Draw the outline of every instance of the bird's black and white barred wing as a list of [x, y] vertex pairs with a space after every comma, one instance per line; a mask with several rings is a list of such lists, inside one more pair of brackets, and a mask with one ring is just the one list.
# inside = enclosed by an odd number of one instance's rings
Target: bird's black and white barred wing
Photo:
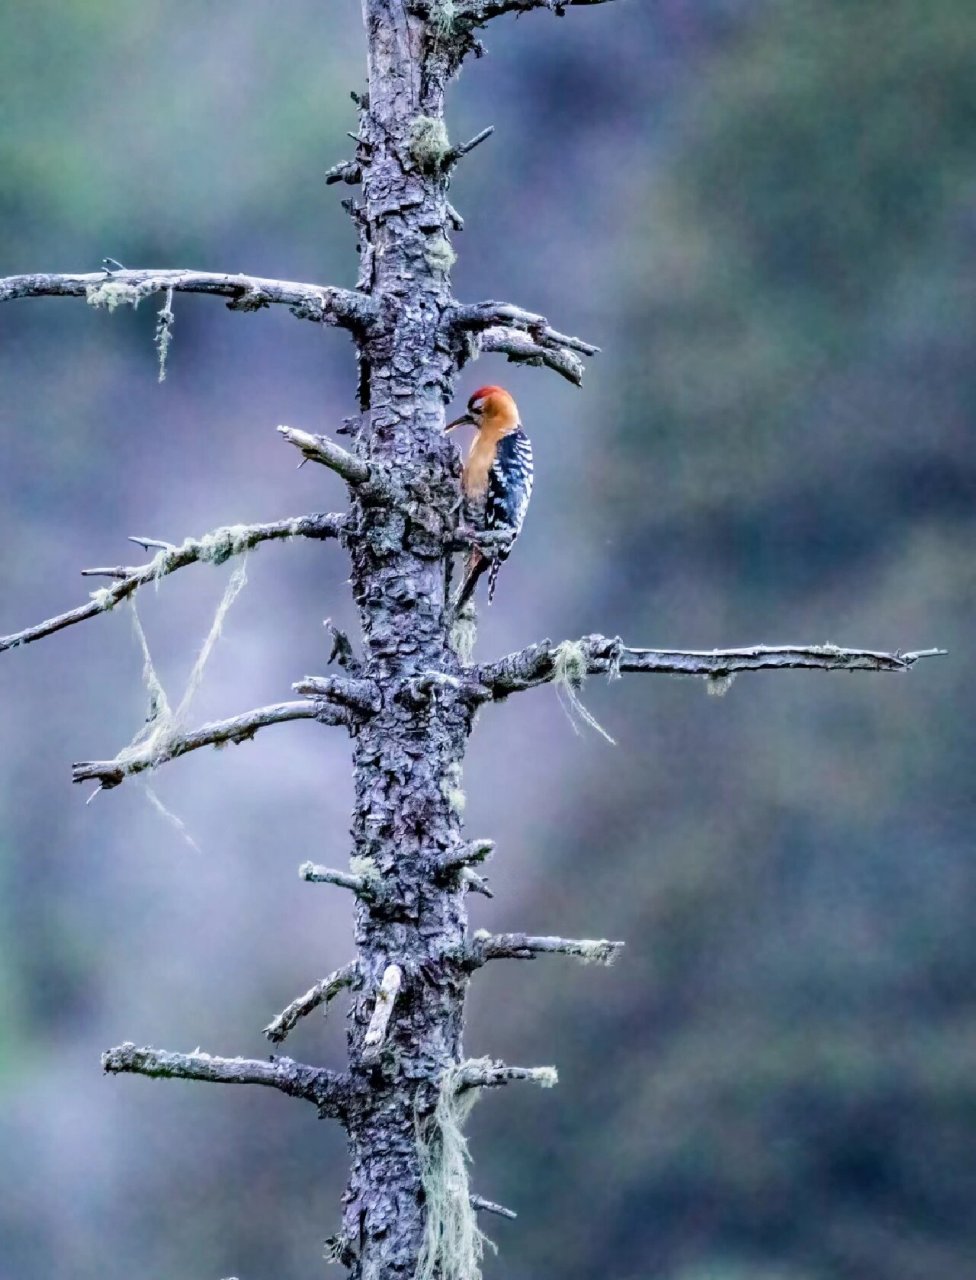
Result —
[[[511, 528], [516, 538], [522, 527], [531, 497], [533, 482], [533, 464], [531, 444], [527, 436], [520, 429], [500, 440], [489, 477], [486, 512], [486, 527], [490, 529]], [[499, 558], [505, 559], [511, 546], [502, 552]]]
[[527, 436], [520, 429], [500, 440], [489, 476], [485, 520], [487, 529], [511, 529], [513, 533], [512, 543], [498, 551], [497, 558], [492, 561], [489, 571], [488, 601], [492, 600], [501, 562], [506, 559], [522, 527], [531, 497], [533, 482], [533, 464], [531, 444]]

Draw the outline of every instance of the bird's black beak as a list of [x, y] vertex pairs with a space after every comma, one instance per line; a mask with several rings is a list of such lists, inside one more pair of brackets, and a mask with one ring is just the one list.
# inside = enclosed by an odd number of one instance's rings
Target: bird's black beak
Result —
[[445, 433], [451, 431], [457, 427], [463, 425], [477, 426], [476, 422], [470, 413], [467, 412], [445, 426]]

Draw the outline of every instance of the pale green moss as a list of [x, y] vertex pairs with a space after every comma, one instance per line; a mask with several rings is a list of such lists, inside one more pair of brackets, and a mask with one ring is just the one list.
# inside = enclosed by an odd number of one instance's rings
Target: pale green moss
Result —
[[722, 675], [709, 675], [705, 677], [707, 692], [709, 696], [723, 697], [729, 690], [735, 678], [735, 672]]
[[135, 309], [141, 300], [157, 291], [151, 281], [136, 285], [120, 282], [109, 278], [99, 283], [86, 288], [86, 299], [89, 305], [98, 308], [105, 308], [111, 312], [123, 305], [130, 305]]
[[469, 665], [472, 659], [477, 636], [477, 625], [475, 608], [473, 601], [469, 601], [455, 617], [451, 630], [450, 643], [460, 662], [464, 665]]
[[448, 133], [442, 119], [420, 114], [411, 124], [409, 140], [410, 153], [420, 169], [429, 173], [437, 172], [443, 165], [451, 150]]
[[352, 856], [349, 861], [350, 872], [361, 879], [366, 887], [375, 891], [381, 883], [381, 875], [374, 859], [367, 856]]
[[222, 564], [232, 557], [243, 553], [253, 547], [257, 541], [254, 531], [245, 525], [234, 525], [219, 528], [197, 539], [188, 539], [184, 547], [196, 549], [201, 560], [218, 565]]
[[428, 240], [424, 253], [425, 259], [432, 270], [448, 273], [457, 260], [457, 256], [447, 237], [442, 233]]
[[154, 339], [158, 355], [159, 371], [158, 380], [161, 384], [166, 379], [166, 367], [169, 349], [172, 341], [172, 334], [175, 317], [172, 307], [173, 299], [173, 289], [169, 288], [163, 306], [157, 314], [155, 335]]
[[117, 601], [111, 588], [100, 588], [90, 593], [90, 599], [99, 606], [102, 610], [108, 610], [112, 609]]
[[414, 1280], [480, 1280], [484, 1246], [495, 1247], [479, 1228], [475, 1211], [471, 1205], [468, 1172], [470, 1157], [462, 1127], [479, 1095], [479, 1089], [458, 1090], [460, 1073], [467, 1064], [451, 1064], [442, 1075], [434, 1114], [424, 1123], [416, 1121], [416, 1138], [421, 1180], [425, 1198], [425, 1234]]
[[582, 940], [578, 956], [583, 964], [597, 964], [609, 967], [616, 959], [619, 947], [608, 940]]
[[435, 0], [431, 7], [430, 22], [436, 38], [444, 38], [452, 33], [457, 14], [456, 0]]
[[462, 788], [462, 770], [460, 764], [453, 764], [446, 770], [442, 785], [442, 792], [451, 808], [459, 816], [463, 815], [466, 805], [466, 795]]
[[603, 728], [582, 702], [579, 695], [585, 682], [588, 670], [587, 655], [581, 643], [567, 640], [559, 645], [553, 654], [553, 683], [558, 697], [575, 731], [579, 734], [579, 722], [583, 723], [597, 732], [611, 745], [616, 745], [615, 741]]

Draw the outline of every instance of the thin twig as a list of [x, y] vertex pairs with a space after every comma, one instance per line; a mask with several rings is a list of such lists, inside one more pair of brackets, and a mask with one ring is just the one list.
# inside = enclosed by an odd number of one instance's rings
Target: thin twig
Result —
[[153, 539], [131, 538], [142, 546], [160, 548], [159, 553], [145, 565], [83, 570], [85, 576], [108, 576], [118, 580], [113, 585], [95, 593], [87, 603], [21, 631], [0, 638], [0, 652], [36, 641], [69, 626], [109, 611], [139, 588], [190, 564], [202, 561], [219, 564], [230, 557], [267, 541], [300, 536], [318, 539], [337, 537], [345, 528], [346, 516], [332, 514], [315, 514], [292, 519], [260, 524], [232, 526], [219, 528], [199, 539], [188, 538], [180, 547]]
[[370, 479], [371, 469], [369, 465], [326, 437], [312, 434], [280, 424], [277, 429], [286, 442], [299, 449], [305, 460], [318, 462], [332, 469], [351, 485], [355, 486], [364, 484]]
[[448, 154], [445, 160], [445, 165], [449, 166], [455, 164], [463, 157], [472, 151], [491, 136], [495, 130], [495, 125], [489, 125], [466, 142], [452, 149]]
[[472, 1194], [469, 1198], [472, 1208], [479, 1212], [486, 1212], [512, 1220], [517, 1219], [517, 1213], [500, 1204], [489, 1200], [479, 1195]]
[[268, 1061], [215, 1057], [198, 1051], [186, 1054], [137, 1047], [130, 1041], [104, 1052], [101, 1065], [107, 1073], [133, 1073], [155, 1078], [175, 1078], [229, 1084], [256, 1084], [275, 1088], [289, 1095], [313, 1102], [323, 1116], [338, 1116], [342, 1114], [347, 1093], [347, 1084], [343, 1077], [327, 1070], [297, 1063], [290, 1059], [273, 1057]]
[[355, 983], [359, 974], [358, 961], [351, 961], [320, 981], [290, 1004], [264, 1028], [264, 1034], [274, 1043], [282, 1042], [300, 1020], [322, 1005], [327, 1005], [339, 992]]

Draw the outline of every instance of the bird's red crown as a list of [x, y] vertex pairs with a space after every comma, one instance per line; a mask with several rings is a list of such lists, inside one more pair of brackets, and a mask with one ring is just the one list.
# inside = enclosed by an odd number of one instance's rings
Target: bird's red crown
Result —
[[494, 385], [486, 385], [476, 390], [469, 398], [468, 405], [469, 410], [473, 409], [475, 405], [487, 399], [497, 396], [503, 397], [507, 399], [511, 399], [510, 393], [500, 386]]

